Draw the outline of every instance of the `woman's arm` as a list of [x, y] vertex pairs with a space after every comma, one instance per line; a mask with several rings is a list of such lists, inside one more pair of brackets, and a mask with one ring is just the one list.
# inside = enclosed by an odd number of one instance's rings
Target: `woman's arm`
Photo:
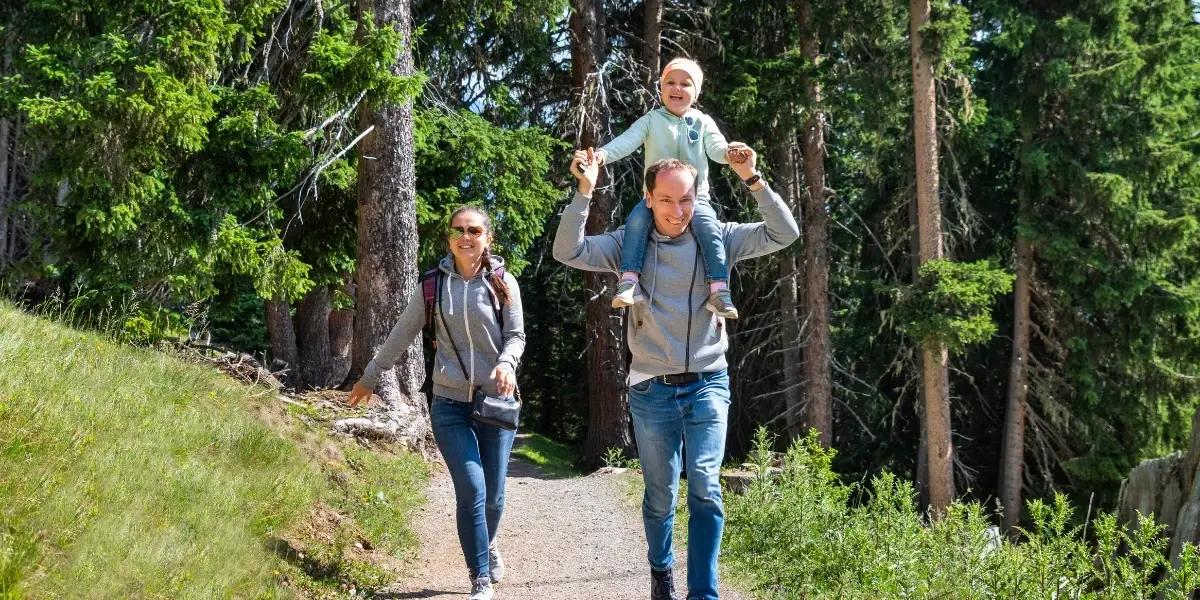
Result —
[[504, 326], [502, 332], [503, 345], [498, 360], [499, 365], [508, 364], [514, 371], [519, 364], [525, 348], [526, 340], [524, 329], [523, 314], [520, 292], [517, 279], [506, 271], [504, 279], [509, 291], [510, 302], [503, 307], [504, 319]]
[[509, 292], [509, 303], [503, 307], [504, 323], [502, 330], [502, 348], [495, 367], [489, 378], [497, 381], [497, 389], [503, 396], [512, 396], [516, 389], [516, 380], [515, 371], [520, 362], [526, 343], [523, 320], [523, 312], [519, 287], [516, 278], [505, 272], [505, 283]]
[[379, 348], [373, 359], [367, 366], [358, 384], [369, 391], [373, 390], [382, 374], [393, 367], [396, 362], [410, 346], [425, 324], [424, 303], [421, 284], [417, 283], [408, 303], [383, 345]]

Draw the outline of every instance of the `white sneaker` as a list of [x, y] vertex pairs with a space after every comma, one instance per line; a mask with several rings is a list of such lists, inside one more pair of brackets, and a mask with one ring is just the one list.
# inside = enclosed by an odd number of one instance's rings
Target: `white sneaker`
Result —
[[473, 581], [472, 590], [469, 600], [493, 600], [494, 596], [494, 590], [491, 583], [490, 576], [486, 575], [482, 575]]
[[503, 560], [498, 550], [497, 542], [494, 539], [489, 548], [489, 574], [492, 583], [498, 583], [504, 578], [504, 565]]

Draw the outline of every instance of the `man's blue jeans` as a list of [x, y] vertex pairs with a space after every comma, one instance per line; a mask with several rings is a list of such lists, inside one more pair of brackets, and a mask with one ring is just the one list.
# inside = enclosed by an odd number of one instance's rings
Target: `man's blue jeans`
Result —
[[730, 396], [728, 374], [723, 370], [704, 374], [700, 380], [686, 385], [667, 385], [651, 380], [631, 386], [629, 397], [635, 435], [644, 478], [643, 520], [649, 547], [648, 558], [652, 569], [662, 570], [671, 568], [674, 562], [672, 532], [681, 467], [681, 452], [685, 448], [688, 483], [688, 600], [712, 600], [718, 598], [718, 560], [724, 517], [720, 470], [724, 454]]
[[506, 474], [515, 432], [474, 421], [471, 417], [471, 404], [434, 396], [431, 407], [431, 424], [436, 443], [445, 461], [455, 489], [457, 533], [471, 579], [489, 573], [489, 544], [496, 536], [504, 507]]

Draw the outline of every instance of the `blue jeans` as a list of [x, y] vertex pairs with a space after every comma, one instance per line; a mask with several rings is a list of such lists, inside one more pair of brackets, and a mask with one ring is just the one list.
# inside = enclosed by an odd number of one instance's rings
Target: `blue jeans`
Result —
[[[696, 236], [705, 265], [708, 282], [729, 280], [729, 273], [723, 235], [715, 210], [707, 200], [697, 199], [694, 205], [694, 212], [690, 225]], [[642, 273], [648, 237], [654, 226], [652, 210], [647, 206], [645, 200], [640, 200], [626, 218], [621, 261], [621, 272]]]
[[652, 569], [663, 570], [673, 567], [673, 524], [681, 468], [681, 451], [686, 447], [686, 466], [688, 478], [688, 600], [712, 600], [718, 598], [718, 558], [724, 518], [720, 471], [723, 458], [730, 401], [729, 380], [726, 370], [706, 374], [694, 383], [675, 386], [648, 380], [630, 387], [629, 400], [636, 440], [644, 478], [643, 520], [649, 549], [648, 559]]
[[515, 432], [474, 421], [471, 417], [471, 404], [434, 396], [431, 407], [431, 424], [436, 443], [445, 461], [455, 488], [457, 533], [471, 579], [489, 573], [489, 545], [495, 538], [504, 507], [506, 473]]

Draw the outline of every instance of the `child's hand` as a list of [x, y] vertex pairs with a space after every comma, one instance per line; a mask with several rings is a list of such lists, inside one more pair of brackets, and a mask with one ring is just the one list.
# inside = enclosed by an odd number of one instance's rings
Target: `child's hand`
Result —
[[584, 150], [577, 150], [574, 152], [572, 164], [579, 164], [585, 167], [590, 166], [592, 161], [595, 161], [597, 165], [602, 165], [604, 162], [604, 153], [599, 151], [594, 151], [590, 157], [589, 152]]
[[590, 195], [598, 179], [599, 171], [599, 162], [596, 158], [596, 154], [591, 147], [584, 151], [576, 151], [570, 167], [570, 171], [579, 181], [578, 191], [583, 194]]
[[729, 152], [738, 152], [740, 156], [740, 160], [736, 161], [730, 161], [730, 166], [741, 179], [745, 180], [753, 176], [756, 171], [757, 155], [754, 150], [745, 144], [738, 142], [729, 144]]
[[738, 142], [732, 142], [727, 146], [726, 159], [727, 163], [731, 164], [739, 164], [743, 163], [747, 160], [747, 156], [746, 152], [749, 148], [744, 143]]

